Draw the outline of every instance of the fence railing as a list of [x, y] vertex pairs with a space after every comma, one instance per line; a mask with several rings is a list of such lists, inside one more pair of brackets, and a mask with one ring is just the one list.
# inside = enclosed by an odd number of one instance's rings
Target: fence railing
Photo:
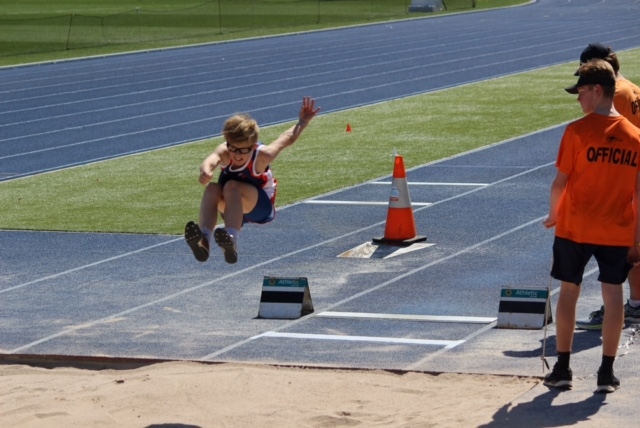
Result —
[[[56, 16], [43, 16], [35, 18], [17, 16], [10, 19], [0, 16], [0, 56], [48, 52], [113, 45], [151, 43], [173, 40], [204, 38], [213, 42], [218, 37], [235, 33], [242, 38], [242, 32], [261, 30], [271, 30], [275, 33], [293, 31], [302, 27], [307, 28], [322, 24], [326, 26], [358, 22], [367, 22], [406, 17], [412, 0], [212, 0], [188, 7], [170, 10], [155, 10], [141, 6], [116, 14], [101, 16], [93, 16], [82, 14], [68, 14]], [[470, 8], [472, 0], [446, 0], [447, 9]]]

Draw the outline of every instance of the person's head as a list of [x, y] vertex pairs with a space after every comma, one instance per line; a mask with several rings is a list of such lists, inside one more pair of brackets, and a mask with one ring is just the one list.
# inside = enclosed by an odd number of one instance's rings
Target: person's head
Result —
[[259, 137], [259, 127], [256, 121], [247, 114], [235, 114], [226, 120], [223, 127], [223, 133], [230, 156], [234, 164], [240, 164], [246, 162], [258, 141]]
[[[592, 44], [589, 44], [582, 52], [580, 56], [580, 66], [594, 59], [602, 59], [609, 63], [612, 67], [616, 76], [621, 68], [616, 54], [611, 48], [600, 43], [596, 43]], [[576, 71], [574, 75], [578, 76], [580, 72]]]
[[605, 100], [612, 101], [615, 91], [615, 74], [611, 65], [603, 59], [593, 59], [580, 66], [579, 71], [579, 78], [576, 84], [564, 89], [571, 94], [578, 94], [578, 99], [585, 114], [591, 113]]

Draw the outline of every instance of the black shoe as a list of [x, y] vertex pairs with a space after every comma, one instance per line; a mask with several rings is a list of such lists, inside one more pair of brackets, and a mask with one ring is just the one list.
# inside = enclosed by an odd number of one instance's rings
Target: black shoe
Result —
[[237, 262], [237, 253], [235, 244], [231, 236], [226, 229], [222, 228], [216, 228], [214, 231], [214, 238], [217, 245], [223, 250], [225, 261], [230, 264], [233, 264]]
[[187, 243], [192, 251], [196, 259], [201, 262], [205, 262], [209, 256], [209, 244], [207, 239], [203, 236], [201, 231], [198, 225], [192, 221], [191, 221], [186, 224], [185, 229], [185, 239]]
[[618, 378], [613, 374], [613, 371], [609, 372], [598, 371], [597, 386], [596, 392], [603, 393], [610, 393], [616, 391], [620, 386], [620, 382]]
[[543, 382], [545, 386], [553, 387], [561, 389], [572, 389], [572, 371], [569, 367], [565, 368], [559, 368], [556, 362], [552, 371], [546, 375]]

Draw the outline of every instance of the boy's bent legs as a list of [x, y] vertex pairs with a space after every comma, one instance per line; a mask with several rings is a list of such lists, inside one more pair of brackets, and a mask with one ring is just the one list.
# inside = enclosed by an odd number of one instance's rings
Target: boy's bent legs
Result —
[[202, 229], [212, 230], [217, 223], [218, 213], [218, 206], [220, 202], [222, 194], [222, 187], [217, 183], [209, 183], [204, 190], [200, 206], [199, 219], [200, 225]]
[[204, 263], [209, 258], [209, 250], [210, 232], [217, 221], [217, 205], [221, 196], [220, 186], [216, 183], [210, 183], [205, 187], [200, 206], [199, 221], [199, 225], [190, 220], [186, 225], [184, 236], [187, 243], [197, 260]]
[[603, 355], [614, 357], [616, 356], [621, 336], [624, 323], [624, 313], [623, 290], [621, 284], [611, 284], [602, 282], [602, 294], [603, 300], [606, 310], [604, 315], [602, 331], [603, 345]]
[[223, 216], [225, 227], [215, 229], [214, 234], [214, 238], [217, 245], [222, 249], [226, 263], [237, 263], [237, 248], [236, 244], [240, 230], [244, 222], [244, 217], [245, 213], [249, 213], [256, 205], [258, 200], [258, 189], [254, 186], [250, 184], [233, 180], [224, 183], [222, 190], [222, 202], [219, 207], [224, 210]]
[[258, 189], [254, 186], [250, 184], [232, 180], [225, 183], [223, 190], [223, 196], [225, 204], [224, 213], [224, 217], [225, 227], [240, 230], [243, 224], [244, 214], [252, 211], [258, 200]]
[[573, 283], [562, 281], [556, 311], [556, 346], [558, 352], [571, 352], [576, 315], [576, 310], [577, 302], [580, 292], [580, 286]]

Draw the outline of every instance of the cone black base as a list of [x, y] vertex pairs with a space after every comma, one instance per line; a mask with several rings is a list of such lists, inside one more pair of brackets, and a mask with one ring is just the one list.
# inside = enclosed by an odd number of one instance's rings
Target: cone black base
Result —
[[402, 247], [406, 247], [418, 242], [423, 242], [427, 240], [427, 236], [416, 236], [410, 239], [402, 240], [393, 240], [387, 239], [383, 237], [377, 238], [372, 239], [373, 243], [380, 244], [398, 246]]

